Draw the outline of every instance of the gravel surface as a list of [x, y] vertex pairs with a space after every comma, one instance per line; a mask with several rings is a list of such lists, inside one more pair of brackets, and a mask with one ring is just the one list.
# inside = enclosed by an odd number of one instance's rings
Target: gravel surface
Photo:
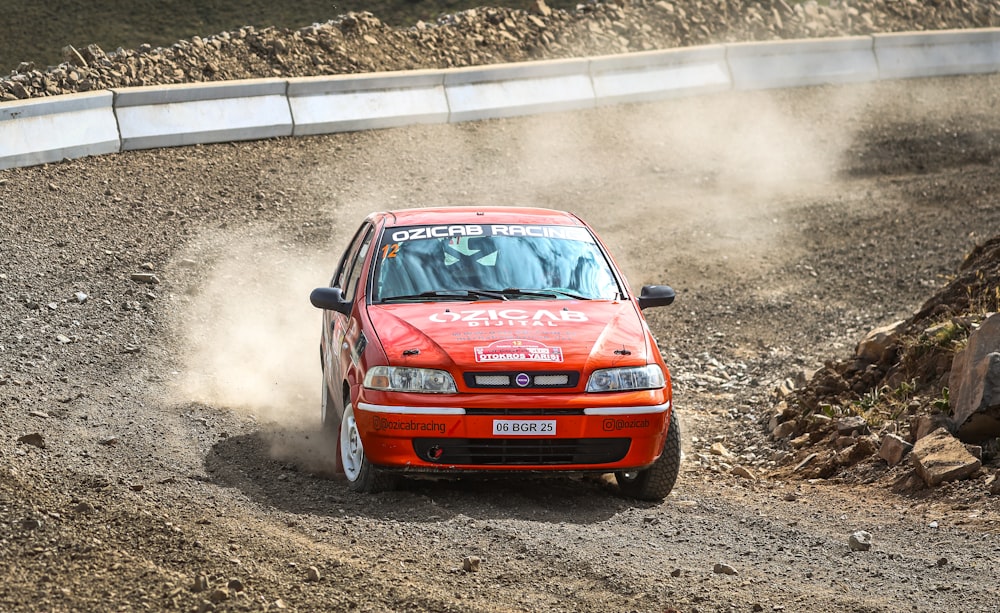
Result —
[[[826, 479], [802, 479], [788, 470], [797, 457], [764, 427], [783, 381], [849, 355], [867, 330], [911, 315], [954, 276], [964, 255], [998, 231], [998, 75], [714, 96], [520, 119], [139, 152], [0, 172], [0, 410], [0, 611], [172, 610], [547, 611], [999, 611], [998, 467], [993, 459], [969, 480], [929, 489], [915, 485], [911, 466], [865, 461]], [[611, 246], [634, 286], [665, 281], [678, 289], [677, 303], [648, 315], [672, 371], [686, 454], [676, 491], [662, 504], [633, 503], [605, 479], [413, 481], [394, 493], [357, 497], [332, 470], [331, 446], [319, 427], [318, 313], [308, 305], [308, 291], [325, 283], [360, 219], [373, 208], [482, 203], [571, 209], [590, 221]], [[411, 29], [390, 29], [373, 15], [357, 14], [298, 31], [248, 28], [160, 49], [70, 51], [71, 62], [47, 72], [28, 66], [0, 82], [2, 100], [121, 85], [463, 65], [729, 41], [994, 25], [996, 2], [692, 2], [585, 4], [574, 11], [477, 9]]]
[[[787, 377], [849, 354], [867, 330], [910, 315], [955, 272], [964, 255], [1000, 229], [996, 143], [1000, 76], [985, 76], [714, 96], [510, 120], [139, 152], [0, 172], [0, 300], [0, 609], [12, 611], [130, 610], [589, 611], [997, 611], [1000, 504], [987, 485], [998, 466], [987, 466], [971, 480], [932, 489], [896, 489], [910, 467], [877, 468], [868, 479], [788, 480], [781, 471], [781, 453], [760, 422], [775, 404], [774, 389]], [[362, 215], [376, 208], [464, 203], [531, 204], [571, 210], [590, 220], [610, 245], [634, 285], [667, 281], [679, 291], [676, 303], [649, 316], [673, 372], [686, 456], [675, 492], [662, 505], [624, 501], [610, 481], [568, 479], [410, 482], [397, 492], [356, 497], [331, 470], [330, 447], [319, 426], [318, 313], [308, 305], [308, 290], [324, 284]]]

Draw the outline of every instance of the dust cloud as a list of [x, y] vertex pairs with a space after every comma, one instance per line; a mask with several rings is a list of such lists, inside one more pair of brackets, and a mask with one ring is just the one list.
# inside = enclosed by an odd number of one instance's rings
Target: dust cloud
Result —
[[321, 315], [308, 301], [309, 292], [330, 274], [334, 263], [317, 260], [328, 254], [306, 252], [277, 240], [278, 232], [262, 231], [248, 235], [204, 236], [172, 266], [174, 276], [190, 283], [172, 326], [182, 347], [178, 372], [171, 394], [173, 403], [199, 402], [216, 408], [234, 411], [257, 420], [271, 446], [271, 455], [280, 460], [324, 463], [330, 446], [316, 434], [321, 430], [319, 409], [321, 373], [318, 356]]

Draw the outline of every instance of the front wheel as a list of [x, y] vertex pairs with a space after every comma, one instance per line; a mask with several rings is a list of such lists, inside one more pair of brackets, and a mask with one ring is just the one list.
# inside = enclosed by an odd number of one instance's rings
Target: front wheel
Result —
[[650, 501], [661, 501], [667, 497], [675, 484], [679, 472], [681, 457], [681, 445], [680, 426], [676, 413], [672, 413], [664, 447], [660, 456], [654, 464], [644, 469], [633, 471], [618, 471], [615, 475], [620, 490], [623, 495], [633, 498]]
[[342, 421], [341, 419], [339, 444], [341, 464], [348, 481], [348, 485], [351, 490], [363, 493], [373, 493], [392, 489], [394, 485], [394, 478], [375, 467], [367, 460], [351, 403], [346, 403]]

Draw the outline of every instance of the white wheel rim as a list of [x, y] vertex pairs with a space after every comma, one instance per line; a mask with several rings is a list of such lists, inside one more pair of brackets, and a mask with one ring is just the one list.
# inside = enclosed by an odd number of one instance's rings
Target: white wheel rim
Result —
[[359, 476], [364, 458], [364, 452], [353, 411], [352, 405], [348, 404], [345, 409], [340, 432], [340, 442], [342, 462], [345, 474], [350, 481], [355, 481]]

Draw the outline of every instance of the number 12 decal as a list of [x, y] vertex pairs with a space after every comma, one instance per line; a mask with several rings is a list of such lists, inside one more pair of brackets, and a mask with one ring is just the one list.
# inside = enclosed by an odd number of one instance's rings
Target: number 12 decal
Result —
[[395, 258], [398, 254], [400, 246], [398, 242], [393, 244], [383, 246], [382, 250], [383, 252], [383, 259], [390, 258]]

